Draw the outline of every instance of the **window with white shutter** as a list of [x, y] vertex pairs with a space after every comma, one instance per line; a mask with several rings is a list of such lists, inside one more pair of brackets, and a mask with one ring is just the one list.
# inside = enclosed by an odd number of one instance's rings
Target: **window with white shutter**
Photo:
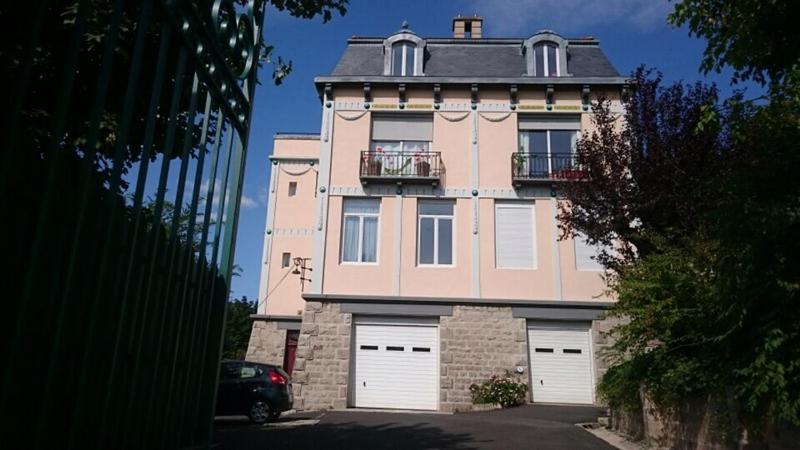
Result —
[[583, 235], [578, 234], [574, 237], [576, 268], [576, 270], [598, 271], [603, 270], [602, 265], [596, 259], [601, 252], [601, 246], [593, 246], [588, 243]]
[[535, 217], [532, 203], [514, 202], [497, 202], [495, 206], [495, 256], [497, 268], [536, 269]]

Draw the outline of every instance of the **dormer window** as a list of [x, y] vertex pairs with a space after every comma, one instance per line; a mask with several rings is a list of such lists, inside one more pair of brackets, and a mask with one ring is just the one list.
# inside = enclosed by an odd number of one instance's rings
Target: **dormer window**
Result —
[[559, 60], [557, 53], [558, 48], [555, 44], [548, 42], [544, 42], [533, 46], [535, 68], [534, 66], [534, 76], [541, 77], [554, 77], [560, 75]]
[[543, 30], [526, 39], [523, 45], [523, 50], [526, 56], [527, 76], [544, 77], [557, 77], [570, 76], [567, 64], [567, 53], [568, 41], [552, 31], [547, 30]]
[[384, 69], [383, 74], [387, 76], [420, 76], [424, 75], [423, 64], [425, 48], [425, 41], [408, 28], [407, 22], [404, 22], [401, 29], [393, 35], [383, 41], [384, 50]]
[[402, 42], [397, 42], [392, 45], [392, 75], [397, 76], [411, 76], [416, 75], [415, 71], [416, 51], [416, 45], [409, 41], [400, 41]]

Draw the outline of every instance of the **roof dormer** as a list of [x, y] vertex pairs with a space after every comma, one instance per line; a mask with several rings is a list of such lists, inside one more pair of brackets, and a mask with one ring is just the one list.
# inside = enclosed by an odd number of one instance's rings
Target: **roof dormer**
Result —
[[523, 42], [523, 50], [526, 56], [527, 76], [544, 77], [559, 77], [570, 76], [567, 64], [567, 53], [568, 41], [551, 30], [541, 30]]
[[409, 29], [408, 21], [404, 21], [400, 30], [388, 38], [384, 40], [384, 76], [419, 76], [423, 75], [423, 66], [425, 46], [425, 40]]

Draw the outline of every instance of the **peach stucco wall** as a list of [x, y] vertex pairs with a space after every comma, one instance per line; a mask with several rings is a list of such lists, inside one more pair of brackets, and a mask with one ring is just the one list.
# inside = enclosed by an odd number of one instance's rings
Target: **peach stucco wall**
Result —
[[[301, 297], [299, 276], [289, 273], [293, 268], [292, 264], [287, 268], [281, 267], [282, 253], [290, 253], [291, 257], [311, 257], [313, 249], [313, 236], [312, 231], [316, 217], [314, 205], [319, 165], [317, 160], [308, 161], [295, 159], [319, 158], [320, 140], [311, 136], [307, 139], [285, 138], [277, 136], [273, 143], [273, 160], [270, 164], [273, 187], [275, 191], [272, 203], [267, 205], [272, 211], [274, 222], [266, 224], [270, 245], [265, 251], [261, 272], [262, 280], [259, 295], [258, 313], [273, 315], [295, 315], [302, 311], [304, 303]], [[289, 185], [292, 181], [297, 183], [296, 195], [289, 197]]]
[[272, 156], [279, 157], [312, 158], [319, 158], [320, 144], [319, 139], [287, 139], [281, 138], [279, 134], [273, 141], [273, 149]]
[[400, 296], [471, 297], [470, 286], [472, 257], [471, 252], [471, 219], [470, 201], [466, 199], [456, 199], [454, 225], [454, 262], [453, 266], [426, 267], [417, 265], [417, 198], [403, 198], [403, 207], [402, 226], [403, 230]]
[[395, 207], [395, 199], [391, 197], [381, 198], [380, 209], [377, 263], [341, 263], [341, 238], [343, 197], [331, 197], [329, 201], [327, 229], [325, 271], [323, 283], [323, 292], [327, 294], [386, 295], [390, 293], [395, 265], [393, 255], [394, 240], [396, 236], [394, 229]]
[[[533, 269], [497, 269], [495, 262], [494, 216], [496, 199], [482, 193], [478, 202], [478, 240], [473, 239], [473, 199], [462, 194], [455, 202], [455, 264], [445, 267], [420, 267], [417, 263], [417, 197], [411, 195], [395, 196], [391, 184], [389, 194], [382, 192], [379, 228], [378, 262], [369, 264], [340, 263], [343, 196], [334, 193], [328, 199], [323, 273], [314, 273], [309, 276], [323, 276], [322, 294], [463, 298], [475, 296], [472, 276], [479, 275], [479, 297], [487, 299], [513, 299], [583, 301], [604, 300], [604, 284], [599, 271], [577, 271], [575, 264], [575, 247], [573, 240], [557, 241], [558, 231], [554, 225], [554, 205], [547, 189], [540, 192], [541, 197], [518, 199], [534, 205], [537, 267]], [[443, 87], [442, 94], [444, 104], [460, 104], [459, 111], [429, 111], [433, 118], [433, 151], [440, 151], [447, 171], [441, 187], [473, 190], [473, 123], [477, 122], [478, 154], [478, 188], [513, 192], [510, 176], [510, 156], [518, 147], [518, 114], [545, 113], [543, 88], [519, 88], [519, 111], [494, 112], [465, 109], [470, 101], [469, 88]], [[295, 314], [303, 307], [297, 275], [284, 276], [291, 268], [280, 268], [281, 253], [289, 252], [294, 256], [312, 257], [316, 219], [316, 171], [312, 170], [299, 176], [280, 172], [277, 182], [274, 229], [305, 229], [304, 235], [277, 235], [272, 238], [271, 263], [268, 267], [270, 296], [264, 312], [277, 315]], [[363, 110], [333, 111], [330, 139], [330, 189], [357, 189], [361, 184], [358, 171], [361, 151], [369, 149], [372, 114], [383, 109]], [[317, 157], [324, 146], [319, 140], [276, 140], [273, 154], [282, 158]], [[581, 113], [582, 135], [591, 131], [591, 114], [580, 111], [580, 90], [556, 89], [556, 105], [565, 108], [547, 113]], [[508, 90], [504, 88], [482, 88], [478, 96], [481, 104], [508, 104]], [[432, 105], [433, 97], [430, 87], [410, 86], [406, 94], [409, 104]], [[373, 103], [385, 108], [398, 103], [397, 89], [373, 88]], [[334, 97], [337, 102], [362, 102], [364, 93], [359, 87], [335, 88]], [[290, 199], [286, 194], [289, 181], [298, 181], [298, 194]], [[479, 259], [473, 262], [473, 244], [478, 244]], [[285, 168], [297, 171], [302, 167], [295, 163]], [[419, 113], [419, 109], [408, 109], [394, 113], [412, 112]], [[611, 92], [604, 95], [618, 101]], [[398, 239], [400, 255], [396, 255]]]
[[360, 186], [359, 172], [361, 152], [369, 149], [371, 116], [371, 112], [346, 111], [334, 114], [332, 147], [331, 154], [331, 186]]
[[480, 204], [481, 293], [484, 297], [498, 298], [548, 300], [555, 299], [554, 273], [551, 217], [550, 200], [522, 200], [521, 202], [534, 204], [536, 247], [536, 269], [497, 269], [495, 258], [495, 202], [491, 199], [481, 199]]

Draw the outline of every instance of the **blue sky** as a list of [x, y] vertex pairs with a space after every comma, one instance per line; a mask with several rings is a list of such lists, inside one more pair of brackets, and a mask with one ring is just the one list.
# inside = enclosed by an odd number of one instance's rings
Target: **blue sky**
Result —
[[270, 65], [265, 65], [259, 74], [263, 84], [257, 88], [236, 251], [236, 262], [243, 270], [242, 276], [234, 279], [232, 296], [257, 300], [266, 211], [266, 194], [270, 172], [268, 157], [272, 149], [272, 136], [277, 132], [320, 132], [320, 104], [312, 81], [314, 76], [330, 74], [343, 50], [347, 39], [352, 36], [386, 36], [398, 30], [403, 20], [408, 20], [411, 29], [423, 37], [448, 37], [451, 33], [451, 18], [458, 14], [467, 15], [477, 14], [484, 17], [484, 37], [527, 37], [541, 29], [551, 29], [567, 37], [594, 36], [620, 73], [628, 74], [641, 63], [663, 71], [666, 81], [683, 80], [687, 82], [702, 80], [717, 82], [725, 95], [731, 92], [728, 74], [702, 76], [698, 70], [705, 42], [689, 37], [686, 29], [675, 29], [666, 24], [666, 16], [675, 4], [664, 0], [434, 0], [351, 0], [348, 13], [323, 25], [321, 20], [302, 20], [270, 9], [266, 16], [264, 33], [266, 41], [277, 46], [274, 54], [293, 61], [294, 70], [281, 87], [272, 85]]

